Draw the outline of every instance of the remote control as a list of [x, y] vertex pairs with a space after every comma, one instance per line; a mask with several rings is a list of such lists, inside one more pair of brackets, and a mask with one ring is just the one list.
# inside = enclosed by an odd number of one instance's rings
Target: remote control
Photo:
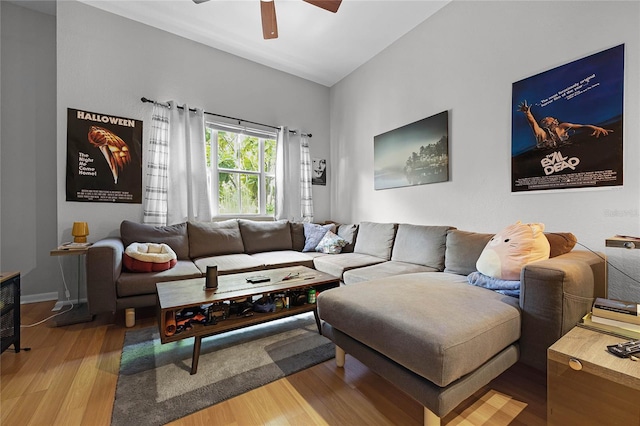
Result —
[[619, 357], [624, 358], [628, 358], [632, 355], [640, 353], [640, 340], [635, 341], [631, 341], [620, 343], [613, 345], [608, 345], [607, 348], [609, 352]]

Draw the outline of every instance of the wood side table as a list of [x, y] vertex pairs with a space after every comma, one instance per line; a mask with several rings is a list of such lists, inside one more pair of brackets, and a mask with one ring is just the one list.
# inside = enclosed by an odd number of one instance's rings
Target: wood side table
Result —
[[555, 425], [640, 425], [640, 362], [617, 357], [607, 351], [607, 346], [625, 341], [625, 339], [605, 334], [579, 327], [575, 327], [555, 343], [548, 349], [547, 394], [547, 424]]
[[78, 256], [78, 271], [77, 282], [78, 298], [72, 309], [62, 313], [54, 318], [56, 326], [63, 326], [92, 321], [94, 316], [90, 313], [89, 308], [87, 303], [80, 303], [80, 290], [81, 274], [83, 262], [88, 251], [88, 248], [76, 249], [55, 249], [50, 251], [50, 256]]

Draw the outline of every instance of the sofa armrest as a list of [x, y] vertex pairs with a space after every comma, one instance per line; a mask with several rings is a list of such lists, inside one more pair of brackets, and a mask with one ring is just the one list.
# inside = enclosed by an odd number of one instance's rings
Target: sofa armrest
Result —
[[122, 261], [124, 250], [124, 244], [120, 238], [112, 237], [100, 240], [92, 245], [88, 250], [86, 257], [86, 265], [87, 295], [90, 313], [95, 314], [105, 312], [115, 312], [117, 295], [116, 282], [120, 275], [122, 270]]
[[546, 349], [576, 325], [585, 314], [590, 311], [594, 297], [604, 297], [606, 278], [606, 262], [603, 255], [577, 250], [550, 259], [531, 263], [525, 266], [521, 273], [521, 285], [520, 306], [522, 310], [522, 326], [520, 342], [521, 361], [542, 371], [546, 371]]

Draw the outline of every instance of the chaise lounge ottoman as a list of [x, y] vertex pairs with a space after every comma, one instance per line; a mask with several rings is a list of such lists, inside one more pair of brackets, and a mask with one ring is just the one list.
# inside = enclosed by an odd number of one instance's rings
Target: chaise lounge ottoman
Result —
[[434, 272], [403, 275], [354, 284], [323, 292], [318, 298], [318, 310], [323, 322], [323, 333], [337, 344], [336, 359], [340, 367], [344, 364], [344, 352], [350, 353], [370, 367], [376, 373], [396, 384], [425, 407], [425, 424], [431, 418], [437, 421], [475, 392], [517, 362], [519, 357], [517, 342], [520, 336], [521, 316], [517, 299], [468, 284], [465, 276]]

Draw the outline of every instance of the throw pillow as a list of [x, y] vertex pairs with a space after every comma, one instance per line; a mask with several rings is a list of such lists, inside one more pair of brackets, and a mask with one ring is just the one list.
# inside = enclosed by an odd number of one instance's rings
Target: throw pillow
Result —
[[305, 246], [302, 251], [305, 252], [310, 252], [314, 251], [326, 233], [334, 228], [334, 224], [321, 225], [310, 223], [304, 223]]
[[549, 242], [544, 234], [544, 224], [538, 223], [523, 224], [519, 221], [502, 230], [489, 240], [476, 263], [477, 270], [487, 276], [504, 280], [519, 280], [522, 267], [528, 263], [549, 258], [550, 250]]
[[125, 250], [123, 257], [123, 263], [128, 270], [134, 272], [158, 272], [167, 270], [173, 268], [177, 262], [177, 258], [176, 254], [167, 244], [149, 243], [131, 243]]
[[328, 231], [321, 240], [315, 249], [318, 252], [329, 254], [339, 254], [342, 250], [348, 243], [346, 240], [337, 235], [333, 231]]
[[565, 254], [571, 251], [575, 246], [577, 242], [577, 239], [575, 235], [571, 233], [550, 233], [548, 232], [544, 234], [549, 241], [550, 245], [550, 258]]

